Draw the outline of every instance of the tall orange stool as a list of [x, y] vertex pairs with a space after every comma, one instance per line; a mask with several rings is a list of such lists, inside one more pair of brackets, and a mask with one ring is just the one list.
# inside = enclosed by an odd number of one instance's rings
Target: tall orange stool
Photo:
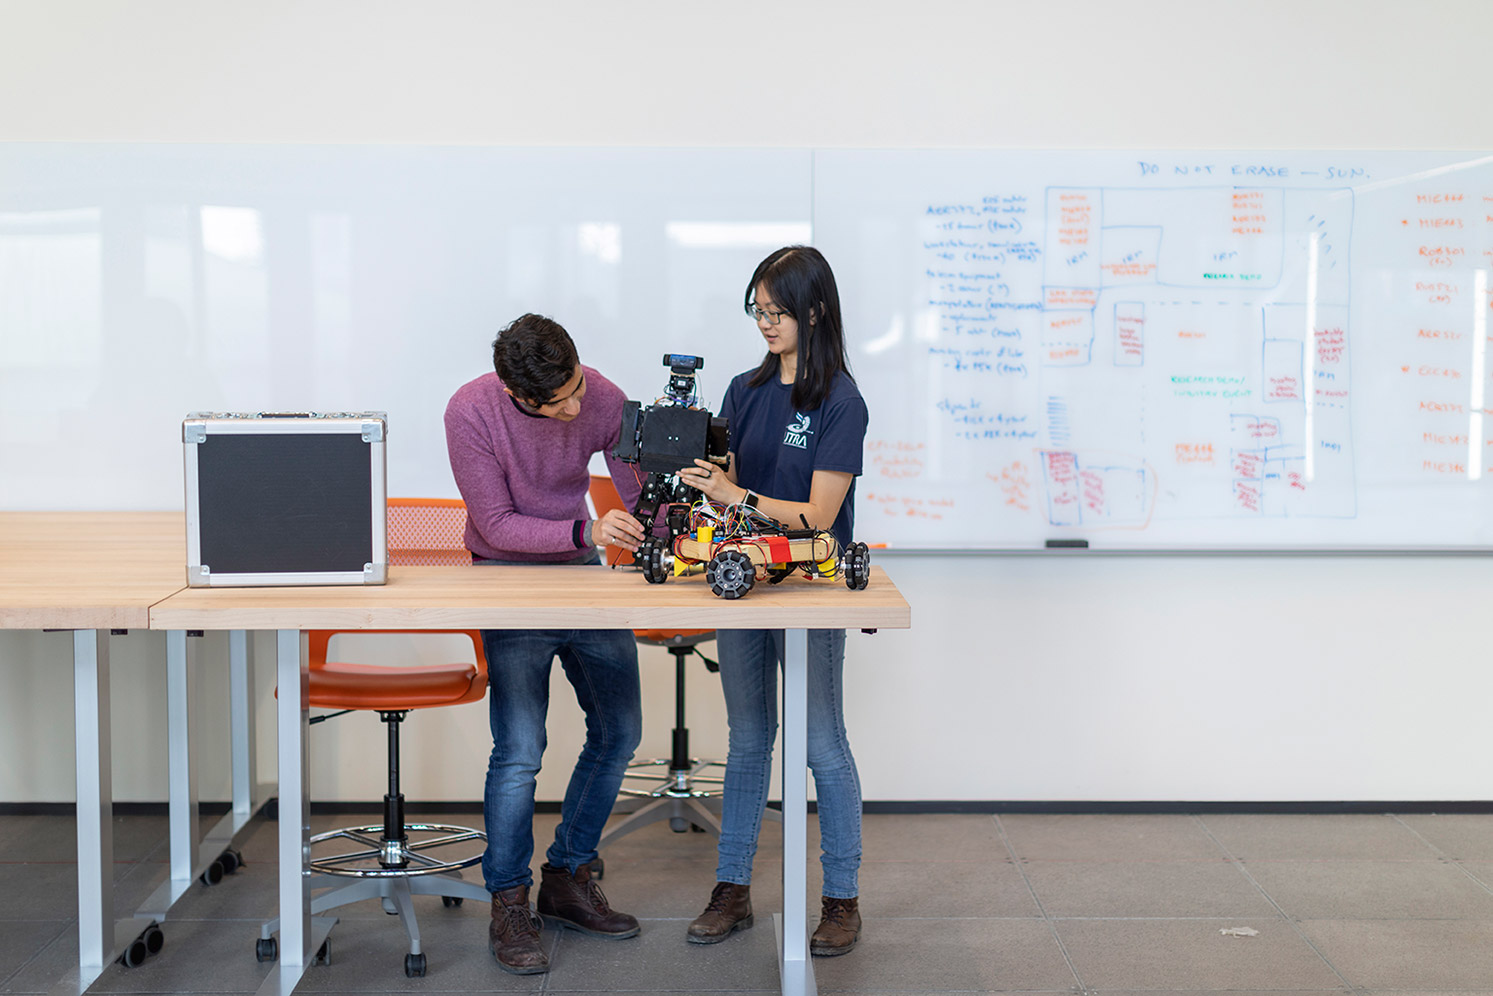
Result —
[[[376, 711], [388, 730], [388, 784], [382, 824], [340, 828], [311, 837], [309, 888], [326, 890], [312, 897], [312, 915], [358, 901], [380, 898], [386, 911], [400, 916], [410, 941], [404, 964], [407, 977], [425, 976], [426, 962], [412, 900], [413, 895], [439, 895], [446, 907], [459, 906], [466, 897], [486, 903], [491, 897], [484, 887], [461, 879], [460, 870], [481, 861], [486, 838], [483, 830], [446, 824], [405, 822], [399, 770], [399, 730], [404, 719], [412, 711], [481, 701], [487, 692], [487, 665], [480, 631], [458, 631], [471, 641], [474, 661], [400, 667], [331, 660], [328, 651], [336, 630], [309, 631], [309, 705], [341, 711], [311, 719], [315, 723], [352, 710]], [[398, 566], [471, 565], [471, 555], [464, 547], [465, 506], [459, 499], [389, 499], [387, 505], [389, 563]], [[277, 919], [264, 924], [255, 950], [260, 961], [275, 959]], [[317, 954], [318, 961], [330, 961], [330, 939]], [[359, 630], [348, 633], [404, 633], [417, 631]], [[483, 842], [475, 854], [461, 844]]]
[[[699, 651], [698, 646], [714, 639], [714, 630], [649, 630], [633, 631], [640, 645], [665, 647], [675, 658], [675, 720], [670, 757], [631, 761], [620, 794], [618, 814], [626, 817], [606, 831], [598, 844], [600, 848], [644, 826], [667, 819], [675, 832], [701, 831], [720, 836], [718, 813], [707, 804], [721, 796], [724, 782], [724, 760], [691, 758], [688, 743], [689, 731], [685, 721], [686, 657], [698, 654], [710, 672], [718, 672], [718, 664]], [[589, 493], [598, 518], [611, 509], [625, 509], [615, 486], [609, 476], [591, 475]], [[633, 555], [625, 549], [608, 547], [608, 562], [616, 567], [633, 563]], [[632, 809], [636, 800], [644, 800], [639, 808]]]

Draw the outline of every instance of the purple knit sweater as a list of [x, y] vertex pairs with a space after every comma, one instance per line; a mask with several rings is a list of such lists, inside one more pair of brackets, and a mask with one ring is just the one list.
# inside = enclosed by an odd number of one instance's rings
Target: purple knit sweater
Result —
[[585, 502], [589, 484], [588, 462], [594, 453], [604, 451], [608, 468], [626, 507], [633, 508], [641, 489], [635, 468], [610, 455], [618, 440], [624, 393], [594, 369], [582, 366], [586, 389], [579, 415], [570, 422], [525, 414], [516, 407], [496, 373], [486, 373], [457, 390], [444, 413], [448, 453], [455, 480], [467, 507], [466, 546], [481, 558], [545, 563], [573, 560], [581, 549], [591, 548], [583, 530], [579, 550], [574, 539], [578, 520], [584, 525], [590, 518]]

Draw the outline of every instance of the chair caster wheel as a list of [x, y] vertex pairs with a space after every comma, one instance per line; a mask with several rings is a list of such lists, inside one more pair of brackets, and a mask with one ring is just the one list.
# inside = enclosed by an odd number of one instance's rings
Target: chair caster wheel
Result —
[[411, 978], [418, 977], [424, 977], [426, 973], [426, 957], [423, 952], [419, 954], [406, 954], [404, 965], [406, 976]]
[[599, 880], [603, 878], [605, 873], [605, 864], [604, 859], [599, 856], [590, 865], [591, 870], [590, 873], [591, 878]]
[[441, 896], [443, 907], [449, 908], [460, 907], [463, 903], [463, 897]]
[[234, 874], [246, 864], [241, 853], [233, 849], [226, 849], [217, 860], [222, 866], [223, 874]]
[[278, 945], [275, 937], [257, 939], [256, 945], [256, 958], [258, 962], [273, 961], [277, 959], [277, 951]]
[[142, 938], [136, 938], [127, 946], [118, 959], [119, 963], [128, 968], [137, 967], [145, 961], [149, 954], [148, 946]]
[[151, 923], [127, 946], [118, 959], [119, 963], [126, 967], [132, 968], [140, 965], [150, 956], [159, 952], [164, 947], [165, 935], [157, 923]]
[[225, 870], [223, 862], [219, 859], [215, 859], [200, 876], [200, 880], [204, 886], [215, 886], [222, 880]]
[[688, 832], [690, 825], [689, 821], [680, 817], [671, 817], [668, 822], [671, 830], [675, 833], [684, 833]]
[[331, 952], [330, 943], [330, 938], [327, 938], [318, 949], [311, 963], [316, 964], [329, 965]]

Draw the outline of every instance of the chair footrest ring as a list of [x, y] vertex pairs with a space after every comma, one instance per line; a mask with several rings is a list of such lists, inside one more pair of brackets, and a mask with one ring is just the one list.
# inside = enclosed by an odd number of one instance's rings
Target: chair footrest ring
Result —
[[[340, 828], [312, 836], [309, 841], [314, 853], [307, 863], [310, 869], [323, 874], [353, 878], [411, 877], [454, 873], [479, 862], [485, 849], [486, 832], [467, 827], [430, 823], [406, 823], [406, 841], [387, 843], [381, 839], [384, 829], [382, 825]], [[343, 840], [361, 844], [362, 848], [333, 855], [315, 856], [314, 847], [336, 840]], [[472, 856], [451, 855], [442, 850], [470, 841], [481, 841], [484, 849]], [[396, 866], [386, 863], [390, 856], [403, 863]]]
[[[689, 768], [674, 769], [672, 759], [659, 758], [630, 762], [618, 795], [634, 798], [649, 799], [712, 799], [723, 795], [725, 760], [688, 758]], [[721, 774], [704, 774], [708, 769], [719, 769]], [[635, 787], [638, 782], [649, 783], [651, 787], [645, 788]], [[655, 773], [649, 773], [644, 769], [660, 769]]]

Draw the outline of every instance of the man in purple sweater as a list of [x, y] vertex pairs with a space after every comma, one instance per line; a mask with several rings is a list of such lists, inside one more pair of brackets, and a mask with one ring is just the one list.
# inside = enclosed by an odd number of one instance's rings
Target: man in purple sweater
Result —
[[[488, 846], [481, 863], [487, 887], [493, 894], [489, 944], [501, 968], [518, 975], [545, 972], [550, 966], [540, 939], [541, 920], [529, 906], [536, 778], [545, 746], [550, 667], [557, 655], [585, 714], [587, 735], [563, 800], [560, 821], [542, 867], [537, 909], [552, 924], [607, 938], [630, 938], [640, 932], [636, 918], [612, 909], [589, 872], [600, 836], [641, 735], [641, 706], [636, 644], [629, 630], [483, 630], [489, 668], [491, 725], [494, 741], [483, 798]], [[479, 564], [600, 564], [595, 546], [615, 545], [634, 551], [644, 537], [642, 526], [628, 513], [616, 510], [592, 521], [586, 510], [590, 456], [602, 451], [625, 505], [632, 508], [641, 489], [631, 468], [610, 456], [619, 436], [624, 394], [595, 370], [581, 365], [573, 342], [558, 322], [528, 313], [502, 330], [493, 345], [494, 370], [459, 388], [447, 406], [445, 424], [450, 464], [467, 509], [466, 544]]]

